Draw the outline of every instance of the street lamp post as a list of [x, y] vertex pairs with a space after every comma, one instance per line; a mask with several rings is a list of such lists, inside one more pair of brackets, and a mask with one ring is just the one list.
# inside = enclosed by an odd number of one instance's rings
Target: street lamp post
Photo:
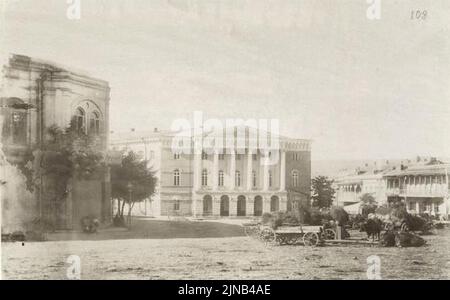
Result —
[[129, 205], [128, 222], [130, 226], [131, 224], [131, 209], [132, 197], [132, 193], [133, 185], [130, 181], [127, 186], [129, 193]]

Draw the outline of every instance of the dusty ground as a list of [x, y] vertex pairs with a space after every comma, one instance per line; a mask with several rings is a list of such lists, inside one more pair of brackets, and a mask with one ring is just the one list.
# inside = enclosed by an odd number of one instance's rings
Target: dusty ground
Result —
[[[171, 229], [183, 228], [180, 238], [161, 238], [159, 233], [146, 233], [142, 226], [131, 233], [121, 232], [118, 236], [125, 235], [133, 239], [108, 239], [106, 234], [97, 236], [100, 240], [71, 240], [27, 243], [23, 246], [19, 243], [2, 243], [2, 279], [65, 279], [68, 265], [65, 260], [71, 255], [78, 255], [81, 259], [81, 279], [366, 279], [367, 264], [366, 260], [369, 255], [378, 255], [381, 259], [381, 278], [386, 279], [450, 279], [450, 229], [440, 230], [437, 235], [425, 236], [428, 246], [420, 248], [381, 248], [373, 246], [329, 246], [314, 248], [300, 246], [266, 246], [258, 241], [242, 236], [242, 227], [226, 224], [220, 238], [210, 238], [211, 228], [220, 229], [217, 223], [203, 225], [177, 222], [178, 224], [167, 223]], [[163, 225], [154, 221], [145, 224], [156, 225], [161, 229]], [[208, 233], [205, 238], [199, 238], [203, 229]], [[139, 236], [145, 234], [145, 239]], [[71, 239], [76, 239], [72, 234]]]

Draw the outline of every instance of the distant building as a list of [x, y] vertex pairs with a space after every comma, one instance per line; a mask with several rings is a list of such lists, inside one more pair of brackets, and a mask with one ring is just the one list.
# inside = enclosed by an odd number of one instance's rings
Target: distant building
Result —
[[3, 121], [1, 141], [2, 149], [2, 169], [1, 178], [4, 183], [2, 187], [2, 230], [22, 230], [37, 220], [51, 218], [55, 223], [57, 228], [72, 228], [80, 223], [80, 218], [87, 215], [92, 215], [107, 221], [110, 215], [109, 175], [106, 169], [100, 180], [82, 181], [73, 178], [67, 198], [55, 196], [52, 201], [40, 193], [28, 191], [24, 183], [25, 177], [15, 168], [24, 161], [24, 156], [30, 148], [38, 148], [46, 143], [46, 129], [54, 124], [65, 130], [74, 119], [78, 130], [96, 136], [98, 150], [106, 153], [108, 141], [109, 107], [110, 88], [106, 81], [95, 79], [52, 63], [18, 55], [12, 55], [3, 69], [3, 78], [0, 93], [0, 116]]
[[385, 203], [385, 185], [384, 185], [382, 173], [368, 173], [370, 174], [351, 175], [339, 178], [336, 183], [337, 187], [336, 200], [336, 205], [345, 206], [361, 202], [361, 197], [365, 194], [370, 194], [374, 198], [377, 203]]
[[400, 169], [386, 172], [383, 176], [386, 183], [386, 194], [388, 203], [399, 200], [404, 201], [409, 212], [414, 213], [426, 213], [434, 216], [436, 215], [448, 217], [450, 212], [450, 200], [449, 189], [450, 191], [449, 174], [450, 164], [437, 163], [439, 164], [411, 166], [402, 170]]
[[347, 206], [361, 202], [361, 197], [365, 194], [370, 194], [378, 204], [382, 204], [386, 202], [385, 188], [385, 184], [383, 180], [383, 171], [395, 168], [396, 165], [401, 163], [401, 161], [391, 160], [378, 160], [376, 161], [367, 161], [362, 165], [353, 170], [342, 170], [340, 175], [335, 178], [335, 185], [337, 188], [336, 192], [335, 205], [343, 206]]
[[[212, 154], [194, 154], [174, 153], [171, 147], [173, 138], [175, 133], [156, 131], [148, 133], [131, 132], [119, 134], [113, 134], [111, 140], [111, 150], [132, 150], [149, 160], [149, 166], [155, 170], [158, 178], [158, 185], [156, 189], [156, 194], [152, 199], [152, 214], [166, 216], [180, 215], [201, 217], [206, 216], [221, 217], [236, 216], [240, 217], [253, 216], [260, 216], [266, 212], [282, 210], [289, 210], [296, 205], [309, 206], [310, 200], [311, 161], [310, 141], [306, 140], [286, 138], [280, 138], [281, 148], [272, 153], [280, 158], [275, 165], [266, 166], [261, 163], [262, 158], [261, 149], [254, 150], [244, 149]], [[192, 134], [191, 139], [198, 138]], [[142, 205], [140, 210], [142, 214]]]
[[449, 192], [450, 186], [448, 176], [448, 170], [450, 165], [430, 157], [418, 157], [414, 159], [395, 161], [385, 161], [385, 164], [379, 162], [368, 163], [351, 173], [337, 177], [335, 184], [337, 188], [337, 192], [335, 202], [336, 205], [347, 207], [353, 213], [358, 213], [357, 209], [363, 195], [368, 194], [373, 196], [378, 205], [390, 204], [396, 201], [404, 201], [409, 212], [414, 213], [427, 213], [431, 215], [437, 215], [448, 217], [450, 207]]

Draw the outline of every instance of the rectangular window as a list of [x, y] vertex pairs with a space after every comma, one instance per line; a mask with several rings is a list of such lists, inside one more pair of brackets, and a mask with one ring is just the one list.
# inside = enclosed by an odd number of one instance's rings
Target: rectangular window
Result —
[[220, 186], [224, 186], [224, 175], [223, 171], [219, 171], [218, 178], [218, 185]]
[[202, 160], [207, 160], [208, 158], [208, 154], [206, 152], [202, 152]]
[[236, 171], [235, 176], [235, 183], [236, 187], [240, 187], [241, 186], [241, 182], [240, 173], [239, 171]]
[[180, 209], [180, 201], [179, 200], [175, 200], [174, 205], [174, 209], [175, 211], [179, 211]]
[[175, 170], [174, 173], [174, 186], [180, 186], [180, 172], [179, 170]]
[[203, 170], [202, 173], [202, 186], [207, 186], [208, 184], [208, 177], [207, 170]]

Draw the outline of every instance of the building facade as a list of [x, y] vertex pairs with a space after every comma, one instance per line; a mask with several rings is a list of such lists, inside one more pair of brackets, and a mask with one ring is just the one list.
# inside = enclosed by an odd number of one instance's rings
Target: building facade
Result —
[[[192, 143], [190, 151], [177, 153], [172, 150], [174, 133], [155, 131], [150, 133], [143, 133], [131, 132], [123, 134], [113, 134], [111, 140], [111, 149], [116, 150], [127, 151], [132, 150], [148, 160], [150, 168], [154, 170], [158, 179], [158, 185], [151, 203], [152, 214], [164, 216], [223, 217], [239, 217], [260, 216], [264, 213], [282, 210], [289, 210], [296, 205], [308, 206], [310, 199], [311, 159], [310, 141], [297, 139], [280, 138], [280, 148], [270, 152], [277, 158], [273, 164], [262, 163], [268, 156], [263, 155], [263, 149], [252, 149], [248, 147], [207, 151], [194, 151]], [[248, 137], [244, 144], [248, 145]], [[195, 134], [190, 139], [195, 140]]]
[[383, 179], [382, 173], [372, 173], [368, 174], [352, 175], [342, 177], [337, 180], [336, 184], [337, 188], [336, 193], [336, 205], [343, 206], [351, 205], [357, 203], [361, 202], [361, 197], [365, 194], [369, 194], [374, 198], [376, 202], [381, 204], [385, 203], [386, 198], [385, 195], [385, 185]]
[[418, 158], [396, 161], [388, 161], [384, 164], [376, 163], [359, 168], [352, 173], [346, 175], [342, 175], [336, 178], [336, 184], [337, 192], [335, 204], [346, 207], [351, 213], [358, 213], [358, 207], [364, 194], [369, 194], [373, 196], [378, 205], [389, 205], [394, 202], [401, 201], [405, 203], [407, 209], [410, 213], [419, 214], [426, 213], [433, 216], [449, 217], [450, 202], [449, 197], [449, 193], [450, 185], [448, 177], [448, 170], [450, 165], [431, 157], [416, 157]]
[[67, 197], [55, 197], [51, 200], [42, 195], [46, 193], [45, 186], [40, 193], [26, 187], [24, 174], [18, 169], [30, 149], [40, 150], [47, 141], [47, 129], [54, 124], [64, 130], [74, 121], [79, 132], [95, 136], [97, 150], [106, 154], [108, 141], [110, 87], [107, 82], [87, 76], [52, 63], [20, 55], [12, 55], [3, 69], [2, 84], [0, 91], [2, 128], [1, 150], [2, 154], [2, 215], [2, 229], [23, 230], [30, 222], [48, 217], [55, 222], [57, 228], [72, 228], [78, 225], [82, 216], [92, 215], [106, 221], [110, 216], [109, 174], [106, 167], [96, 180], [83, 181], [72, 178]]
[[412, 166], [402, 170], [393, 170], [385, 173], [383, 177], [386, 183], [386, 193], [387, 201], [391, 202], [399, 200], [405, 202], [407, 210], [412, 213], [416, 213], [421, 214], [425, 213], [432, 216], [436, 216], [448, 218], [450, 213], [450, 186], [448, 173], [450, 164], [439, 163], [439, 164]]

